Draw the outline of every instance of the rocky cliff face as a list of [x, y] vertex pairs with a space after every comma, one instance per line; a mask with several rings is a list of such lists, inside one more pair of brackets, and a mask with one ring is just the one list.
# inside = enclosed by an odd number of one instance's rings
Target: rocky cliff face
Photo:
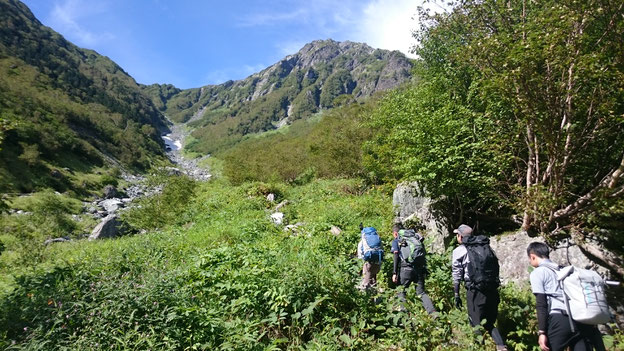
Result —
[[422, 228], [421, 232], [428, 240], [431, 246], [427, 248], [429, 252], [442, 253], [446, 250], [446, 243], [451, 235], [451, 229], [450, 222], [440, 210], [436, 208], [439, 202], [427, 196], [425, 191], [415, 182], [399, 184], [394, 191], [393, 196], [393, 205], [395, 209], [395, 216], [394, 223], [400, 223], [407, 227], [413, 227]]
[[353, 94], [356, 98], [369, 96], [376, 92], [393, 88], [410, 78], [411, 63], [402, 53], [376, 49], [365, 44], [350, 42], [338, 42], [331, 40], [318, 40], [307, 44], [296, 54], [289, 56], [272, 66], [242, 81], [237, 82], [236, 86], [245, 86], [250, 78], [257, 82], [251, 100], [265, 94], [281, 84], [269, 84], [273, 77], [287, 78], [292, 74], [298, 75], [303, 79], [296, 79], [300, 85], [304, 80], [311, 81], [319, 80], [321, 90], [329, 75], [342, 70], [347, 70], [353, 82], [350, 88], [346, 86], [342, 93]]

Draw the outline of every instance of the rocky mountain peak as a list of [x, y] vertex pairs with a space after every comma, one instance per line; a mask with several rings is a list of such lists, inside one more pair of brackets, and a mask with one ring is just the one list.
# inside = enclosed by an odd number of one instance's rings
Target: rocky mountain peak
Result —
[[[199, 141], [194, 145], [203, 145], [196, 150], [210, 153], [247, 134], [260, 132], [280, 127], [295, 120], [305, 118], [322, 110], [332, 108], [334, 104], [334, 99], [341, 95], [350, 95], [357, 100], [364, 99], [381, 90], [391, 89], [410, 79], [412, 64], [410, 60], [398, 51], [375, 49], [366, 44], [347, 41], [343, 42], [328, 39], [313, 41], [305, 45], [297, 52], [284, 58], [267, 68], [244, 79], [182, 91], [166, 98], [163, 94], [153, 97], [165, 102], [164, 112], [175, 122], [192, 121], [191, 126], [196, 128], [193, 134]], [[210, 139], [200, 140], [210, 134]]]

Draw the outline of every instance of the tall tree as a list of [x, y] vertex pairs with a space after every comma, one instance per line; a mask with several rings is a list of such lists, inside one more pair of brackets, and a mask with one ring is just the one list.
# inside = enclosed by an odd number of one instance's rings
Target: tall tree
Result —
[[563, 229], [579, 228], [584, 215], [596, 210], [596, 204], [620, 198], [624, 191], [624, 38], [624, 3], [618, 0], [548, 1], [464, 0], [454, 2], [451, 13], [436, 15], [423, 14], [424, 26], [418, 34], [421, 43], [416, 51], [431, 74], [454, 80], [458, 72], [468, 72], [473, 93], [478, 94], [487, 111], [503, 108], [506, 114], [485, 114], [501, 122], [521, 140], [523, 145], [510, 153], [516, 156], [516, 165], [505, 179], [515, 179], [517, 191], [509, 193], [523, 215], [522, 228], [554, 234]]

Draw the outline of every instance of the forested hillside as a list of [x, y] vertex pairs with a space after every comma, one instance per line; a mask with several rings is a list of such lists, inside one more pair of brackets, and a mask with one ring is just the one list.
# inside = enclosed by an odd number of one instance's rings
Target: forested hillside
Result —
[[101, 184], [90, 184], [79, 179], [74, 172], [89, 174], [97, 167], [110, 168], [111, 162], [105, 163], [105, 159], [119, 162], [119, 166], [134, 169], [147, 169], [154, 160], [162, 158], [163, 148], [159, 130], [166, 127], [162, 115], [130, 76], [111, 60], [93, 51], [79, 48], [39, 22], [25, 5], [15, 0], [1, 0], [0, 5], [0, 140], [0, 190], [4, 192], [29, 192], [40, 189], [51, 188], [61, 191], [87, 192], [101, 188]]
[[169, 85], [153, 85], [144, 87], [164, 113], [175, 122], [186, 122], [195, 116], [187, 125], [191, 128], [193, 140], [187, 145], [187, 149], [202, 153], [212, 153], [225, 150], [240, 141], [245, 135], [271, 130], [310, 116], [319, 111], [330, 109], [336, 105], [335, 99], [345, 94], [360, 102], [376, 93], [393, 88], [410, 79], [412, 63], [401, 52], [374, 49], [366, 44], [328, 40], [319, 40], [307, 44], [298, 52], [265, 69], [242, 80], [192, 89], [181, 90]]

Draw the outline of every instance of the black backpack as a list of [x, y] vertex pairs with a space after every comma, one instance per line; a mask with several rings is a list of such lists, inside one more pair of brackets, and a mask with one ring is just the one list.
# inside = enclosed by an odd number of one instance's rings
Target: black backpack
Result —
[[469, 261], [467, 268], [471, 282], [469, 288], [474, 288], [481, 291], [489, 291], [497, 289], [500, 285], [499, 270], [499, 265], [498, 260], [494, 252], [489, 245], [489, 238], [485, 236], [480, 235], [478, 236], [469, 236], [462, 239], [462, 243], [466, 248], [468, 253]]
[[422, 236], [411, 229], [399, 231], [398, 239], [400, 258], [403, 263], [410, 266], [421, 265], [425, 264], [425, 257], [426, 253], [425, 248], [422, 242]]

